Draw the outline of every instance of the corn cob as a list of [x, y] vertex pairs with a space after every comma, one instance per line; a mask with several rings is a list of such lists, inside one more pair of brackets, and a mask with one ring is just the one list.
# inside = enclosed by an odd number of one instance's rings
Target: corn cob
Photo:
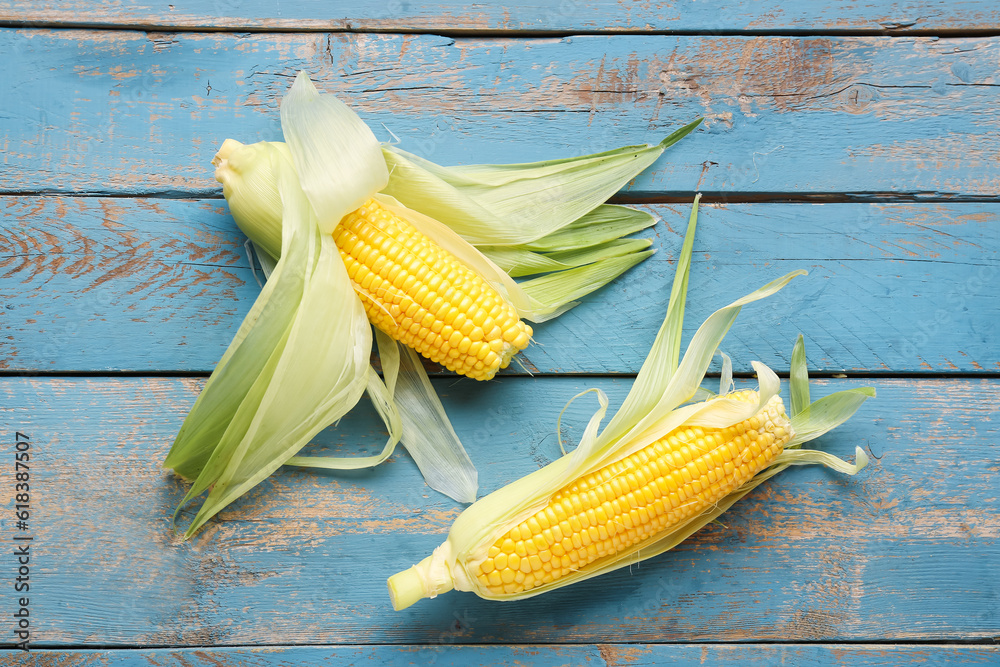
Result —
[[759, 390], [727, 393], [732, 380], [724, 370], [719, 395], [698, 403], [690, 403], [730, 325], [744, 305], [771, 296], [804, 271], [792, 271], [716, 311], [698, 328], [682, 360], [680, 356], [681, 329], [697, 213], [697, 196], [676, 270], [666, 318], [626, 400], [602, 433], [598, 432], [609, 402], [603, 392], [596, 390], [601, 407], [592, 416], [575, 451], [477, 501], [457, 518], [444, 542], [419, 563], [388, 578], [392, 606], [399, 611], [425, 597], [433, 597], [454, 589], [472, 592], [491, 600], [516, 600], [551, 591], [657, 555], [672, 548], [717, 517], [760, 483], [791, 465], [821, 464], [853, 476], [867, 465], [868, 458], [859, 447], [853, 464], [821, 451], [799, 447], [847, 420], [874, 391], [870, 388], [848, 389], [809, 403], [804, 353], [799, 342], [792, 358], [799, 367], [792, 374], [793, 415], [789, 418], [779, 397], [780, 379], [768, 366], [752, 361], [759, 381]]
[[[343, 216], [332, 232], [354, 287], [372, 323], [389, 336], [415, 349], [418, 353], [458, 373], [480, 380], [488, 380], [509, 364], [514, 354], [528, 347], [533, 329], [522, 321], [514, 307], [489, 282], [410, 223], [371, 197], [357, 209]], [[267, 161], [258, 158], [262, 144], [247, 146], [227, 139], [216, 156], [216, 178], [224, 183], [234, 217], [262, 249], [274, 256], [280, 255], [281, 205]], [[245, 201], [234, 187], [245, 180], [259, 185], [258, 196]], [[268, 144], [275, 150], [287, 155], [286, 144]]]
[[490, 380], [499, 369], [507, 367], [513, 355], [527, 347], [532, 333], [531, 327], [520, 321], [516, 312], [485, 280], [403, 219], [395, 215], [372, 198], [358, 209], [344, 217], [334, 231], [334, 238], [356, 291], [361, 298], [370, 321], [382, 331], [450, 370], [478, 380]]
[[[671, 530], [715, 504], [769, 464], [793, 434], [780, 397], [774, 396], [757, 415], [724, 429], [681, 426], [655, 442], [621, 460], [604, 467], [558, 490], [547, 505], [509, 530], [492, 544], [485, 559], [472, 567], [481, 585], [495, 595], [518, 593], [554, 581], [571, 572], [581, 571], [605, 557], [613, 556]], [[756, 404], [758, 397], [756, 390], [729, 394], [727, 398]]]

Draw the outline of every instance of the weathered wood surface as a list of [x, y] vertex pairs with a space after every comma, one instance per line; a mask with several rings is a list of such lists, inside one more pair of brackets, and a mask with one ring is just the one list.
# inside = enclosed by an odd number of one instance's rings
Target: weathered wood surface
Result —
[[[753, 359], [787, 370], [792, 341], [800, 331], [806, 335], [811, 368], [824, 371], [933, 372], [998, 371], [1000, 303], [992, 286], [1000, 274], [1000, 212], [994, 204], [737, 204], [704, 206], [700, 218], [687, 317], [689, 336], [708, 314], [782, 273], [801, 267], [811, 272], [771, 299], [745, 308], [725, 345], [738, 370], [748, 372]], [[224, 201], [61, 197], [1, 197], [0, 202], [0, 369], [10, 372], [169, 371], [208, 372], [213, 368], [260, 289], [249, 268], [243, 242]], [[647, 233], [658, 253], [563, 317], [536, 328], [535, 342], [520, 358], [532, 373], [637, 373], [665, 313], [674, 261], [690, 208], [687, 204], [648, 206], [662, 221]], [[524, 373], [515, 363], [509, 374]]]
[[[554, 3], [356, 2], [346, 11], [315, 0], [293, 3], [247, 0], [48, 4], [0, 0], [0, 151], [0, 442], [6, 452], [16, 430], [32, 438], [32, 639], [33, 655], [0, 651], [1, 665], [638, 664], [997, 664], [1000, 633], [1000, 431], [995, 418], [1000, 397], [1000, 303], [995, 286], [1000, 265], [1000, 81], [1000, 6], [987, 0], [612, 3], [576, 0]], [[811, 271], [773, 299], [745, 308], [724, 346], [742, 372], [754, 358], [787, 372], [791, 341], [802, 330], [813, 370], [870, 377], [818, 380], [815, 395], [869, 383], [879, 390], [852, 421], [817, 444], [844, 457], [859, 443], [873, 455], [870, 468], [854, 479], [813, 468], [787, 470], [677, 550], [640, 566], [521, 603], [497, 604], [455, 592], [396, 614], [389, 608], [384, 579], [423, 557], [440, 542], [461, 507], [426, 487], [405, 451], [374, 470], [337, 474], [285, 468], [234, 504], [189, 543], [171, 533], [170, 514], [186, 487], [158, 467], [188, 409], [258, 290], [208, 162], [222, 139], [279, 139], [278, 101], [300, 68], [357, 109], [381, 137], [441, 163], [527, 161], [655, 140], [698, 115], [706, 122], [635, 181], [621, 199], [645, 202], [663, 221], [647, 232], [658, 254], [564, 317], [538, 328], [525, 365], [486, 386], [444, 375], [433, 380], [488, 492], [556, 457], [555, 417], [570, 396], [596, 385], [620, 403], [661, 321], [679, 239], [694, 190], [708, 194], [695, 247], [685, 336], [711, 311], [774, 276], [800, 266]], [[308, 449], [358, 455], [381, 449], [385, 434], [365, 402]], [[0, 464], [0, 540], [13, 537], [13, 464]], [[567, 435], [578, 434], [595, 405], [583, 398], [566, 411]], [[13, 618], [12, 560], [0, 578], [0, 616]]]
[[1000, 43], [996, 38], [665, 36], [582, 36], [530, 40], [510, 37], [457, 39], [428, 35], [91, 32], [8, 28], [0, 30], [8, 93], [0, 102], [0, 145], [4, 150], [0, 192], [162, 193], [201, 196], [219, 191], [207, 166], [218, 144], [229, 135], [246, 141], [280, 138], [277, 103], [300, 68], [355, 107], [386, 141], [395, 133], [403, 147], [443, 163], [523, 161], [591, 152], [628, 143], [659, 140], [671, 129], [702, 115], [706, 126], [678, 145], [633, 184], [633, 195], [687, 195], [696, 189], [718, 194], [861, 197], [882, 196], [980, 198], [1000, 195], [1000, 117], [1000, 90], [996, 72]]
[[317, 0], [282, 3], [275, 0], [218, 0], [211, 2], [176, 0], [168, 5], [139, 2], [97, 4], [75, 0], [47, 6], [24, 0], [0, 1], [0, 22], [12, 23], [99, 26], [236, 29], [274, 29], [366, 31], [524, 32], [607, 31], [620, 32], [687, 31], [890, 31], [904, 33], [913, 31], [994, 30], [1000, 25], [1000, 11], [991, 0], [920, 0], [908, 2], [877, 0], [846, 4], [811, 0], [759, 0], [747, 4], [712, 0], [622, 4], [611, 0], [572, 0], [468, 4], [457, 0], [418, 2], [360, 0], [344, 7]]
[[94, 650], [38, 650], [29, 655], [0, 655], [0, 665], [60, 666], [70, 664], [77, 667], [316, 667], [337, 664], [350, 665], [464, 667], [472, 665], [490, 665], [494, 667], [521, 667], [526, 664], [541, 667], [620, 667], [667, 664], [677, 667], [693, 667], [707, 664], [723, 666], [824, 665], [848, 667], [895, 667], [901, 664], [996, 665], [1000, 658], [1000, 646], [951, 646], [903, 645], [873, 647], [850, 645], [725, 645], [601, 644], [597, 645], [457, 646], [425, 646], [421, 645], [320, 647], [160, 649], [102, 651]]
[[[161, 646], [492, 643], [832, 642], [983, 641], [999, 635], [1000, 501], [996, 486], [1000, 440], [995, 414], [1000, 385], [997, 380], [876, 380], [877, 398], [867, 403], [851, 422], [817, 443], [834, 454], [850, 456], [856, 443], [872, 452], [872, 466], [855, 480], [812, 467], [788, 470], [740, 503], [724, 518], [672, 552], [632, 568], [521, 603], [488, 603], [469, 594], [451, 593], [395, 614], [388, 605], [385, 577], [425, 556], [442, 538], [461, 507], [424, 486], [412, 462], [402, 452], [375, 470], [337, 476], [286, 468], [239, 500], [189, 543], [170, 533], [170, 514], [184, 487], [158, 466], [203, 381], [178, 378], [2, 378], [0, 404], [8, 440], [14, 429], [31, 437], [33, 495], [31, 608], [37, 646]], [[616, 378], [523, 378], [457, 389], [448, 379], [435, 383], [479, 470], [483, 493], [520, 476], [558, 455], [553, 424], [564, 402], [583, 388], [601, 386], [617, 406], [630, 383]], [[359, 407], [313, 449], [359, 452], [381, 447], [382, 431], [372, 410]], [[570, 434], [581, 430], [595, 402], [575, 401], [563, 421]], [[0, 505], [12, 507], [11, 465], [0, 466]], [[814, 396], [861, 383], [853, 380], [816, 382]], [[4, 586], [0, 603], [9, 610], [11, 592]]]

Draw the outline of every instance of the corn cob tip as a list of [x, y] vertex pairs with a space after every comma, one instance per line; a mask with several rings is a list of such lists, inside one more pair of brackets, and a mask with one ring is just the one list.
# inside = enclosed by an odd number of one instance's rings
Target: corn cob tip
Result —
[[454, 589], [455, 585], [451, 570], [447, 563], [446, 554], [450, 553], [450, 546], [447, 542], [440, 546], [429, 556], [417, 564], [388, 578], [387, 583], [391, 602], [395, 611], [404, 610], [423, 598], [431, 598]]
[[417, 565], [389, 577], [387, 582], [390, 598], [394, 611], [400, 611], [407, 608], [427, 596], [424, 590], [423, 583]]

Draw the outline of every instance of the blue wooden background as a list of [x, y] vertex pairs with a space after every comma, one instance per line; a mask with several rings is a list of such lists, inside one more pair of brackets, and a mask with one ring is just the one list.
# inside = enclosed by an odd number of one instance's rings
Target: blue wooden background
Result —
[[[0, 507], [0, 554], [14, 550], [14, 432], [32, 438], [32, 653], [0, 651], [0, 664], [165, 665], [475, 664], [530, 665], [1000, 664], [1000, 298], [1000, 8], [992, 0], [681, 2], [627, 4], [594, 0], [492, 4], [357, 0], [347, 11], [316, 1], [235, 0], [114, 3], [0, 1]], [[385, 593], [385, 577], [421, 559], [441, 540], [462, 507], [425, 487], [405, 451], [374, 470], [339, 474], [285, 468], [233, 505], [188, 543], [171, 532], [170, 515], [185, 486], [159, 467], [173, 436], [259, 289], [209, 163], [222, 139], [278, 139], [277, 101], [300, 68], [355, 107], [383, 138], [439, 162], [526, 161], [655, 140], [699, 115], [706, 121], [616, 198], [650, 209], [661, 221], [645, 233], [658, 253], [556, 321], [539, 326], [523, 363], [484, 385], [430, 369], [447, 410], [479, 469], [481, 493], [491, 491], [558, 456], [554, 419], [570, 396], [596, 385], [620, 403], [663, 318], [675, 258], [694, 190], [706, 193], [692, 266], [687, 331], [734, 297], [795, 267], [811, 271], [773, 299], [746, 308], [723, 346], [744, 376], [756, 358], [787, 374], [793, 338], [803, 333], [818, 394], [873, 384], [879, 396], [819, 445], [844, 457], [860, 444], [873, 455], [870, 468], [853, 480], [816, 469], [789, 469], [674, 551], [640, 566], [520, 603], [496, 604], [457, 592], [395, 614]], [[371, 453], [385, 438], [375, 413], [364, 403], [310, 446], [313, 452]], [[13, 645], [16, 562], [0, 557], [0, 642]], [[579, 431], [593, 407], [584, 398], [568, 410], [566, 424]]]

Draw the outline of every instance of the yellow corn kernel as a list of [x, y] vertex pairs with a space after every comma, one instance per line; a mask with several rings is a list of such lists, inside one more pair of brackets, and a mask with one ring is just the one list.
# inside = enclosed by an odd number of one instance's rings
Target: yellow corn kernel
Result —
[[[473, 572], [479, 582], [488, 577], [488, 590], [496, 594], [513, 594], [553, 581], [598, 560], [634, 546], [672, 528], [711, 507], [770, 463], [789, 439], [792, 432], [781, 399], [775, 395], [757, 415], [725, 430], [681, 427], [635, 453], [565, 486], [551, 497], [548, 506], [514, 526], [489, 549], [490, 556]], [[503, 557], [511, 540], [537, 540], [539, 555]], [[759, 400], [754, 390], [729, 394], [729, 398], [751, 402]], [[500, 569], [502, 584], [491, 576]], [[527, 577], [521, 583], [515, 573]]]
[[390, 336], [452, 371], [480, 380], [490, 380], [497, 371], [508, 366], [513, 355], [526, 347], [532, 334], [532, 328], [519, 320], [516, 311], [481, 277], [407, 222], [395, 215], [373, 199], [368, 199], [363, 206], [343, 218], [332, 234], [348, 269], [348, 273], [372, 323]]

